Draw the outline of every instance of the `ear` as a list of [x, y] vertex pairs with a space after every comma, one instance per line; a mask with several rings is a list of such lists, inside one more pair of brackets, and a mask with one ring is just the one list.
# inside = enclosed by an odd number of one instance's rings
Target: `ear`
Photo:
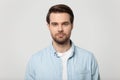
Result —
[[47, 23], [48, 29], [50, 29], [50, 24]]
[[72, 31], [73, 28], [73, 24], [72, 22], [71, 29]]

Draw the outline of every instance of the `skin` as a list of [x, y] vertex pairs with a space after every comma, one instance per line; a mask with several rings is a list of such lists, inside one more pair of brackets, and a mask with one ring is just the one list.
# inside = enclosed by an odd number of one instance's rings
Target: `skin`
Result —
[[70, 43], [70, 39], [72, 28], [73, 30], [73, 25], [70, 21], [70, 15], [67, 13], [51, 13], [50, 16], [50, 23], [48, 25], [49, 30], [53, 39], [53, 45], [56, 50], [56, 51], [61, 53], [65, 52], [71, 47]]

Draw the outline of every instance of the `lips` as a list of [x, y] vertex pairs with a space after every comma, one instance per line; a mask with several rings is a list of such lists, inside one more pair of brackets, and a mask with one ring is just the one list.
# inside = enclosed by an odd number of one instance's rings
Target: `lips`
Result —
[[58, 33], [57, 36], [61, 38], [66, 34], [63, 33]]

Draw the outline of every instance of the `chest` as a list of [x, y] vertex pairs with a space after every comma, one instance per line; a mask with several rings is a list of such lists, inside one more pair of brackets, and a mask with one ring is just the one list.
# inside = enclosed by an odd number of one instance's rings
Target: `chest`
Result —
[[[62, 61], [59, 57], [58, 59], [47, 59], [43, 61], [45, 62], [42, 62], [36, 66], [35, 71], [36, 79], [34, 80], [62, 80], [62, 70], [63, 72], [62, 68], [63, 69]], [[68, 80], [91, 80], [91, 76], [90, 65], [88, 62], [89, 61], [85, 61], [83, 62], [82, 60], [70, 59], [68, 59], [66, 64], [67, 70]]]

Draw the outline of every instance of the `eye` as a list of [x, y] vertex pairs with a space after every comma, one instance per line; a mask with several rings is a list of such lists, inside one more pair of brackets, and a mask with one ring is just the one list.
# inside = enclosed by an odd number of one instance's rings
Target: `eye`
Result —
[[69, 22], [64, 22], [63, 24], [64, 26], [68, 26], [69, 24]]
[[57, 26], [59, 24], [55, 23], [51, 23], [52, 26]]

